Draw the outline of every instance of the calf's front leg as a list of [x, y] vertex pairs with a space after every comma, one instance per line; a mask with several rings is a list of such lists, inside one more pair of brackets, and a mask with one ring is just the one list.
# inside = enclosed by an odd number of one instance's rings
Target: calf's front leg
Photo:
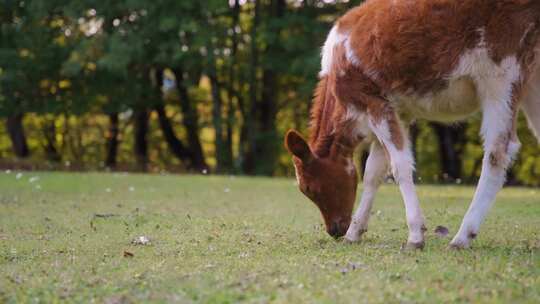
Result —
[[[402, 123], [397, 116], [391, 106], [385, 106], [385, 109], [379, 109], [378, 113], [370, 114], [369, 121], [370, 128], [376, 136], [388, 154], [394, 179], [398, 184], [405, 206], [407, 223], [409, 230], [409, 234], [407, 244], [407, 248], [423, 248], [424, 244], [425, 220], [420, 206], [413, 179], [414, 160], [410, 143], [407, 132]], [[385, 104], [385, 101], [380, 102]]]
[[379, 142], [376, 139], [371, 145], [370, 151], [367, 161], [363, 179], [363, 190], [361, 200], [358, 208], [352, 219], [352, 220], [345, 237], [345, 241], [353, 242], [358, 241], [363, 233], [367, 231], [370, 213], [376, 193], [383, 180], [384, 176], [388, 169], [388, 164], [385, 153]]

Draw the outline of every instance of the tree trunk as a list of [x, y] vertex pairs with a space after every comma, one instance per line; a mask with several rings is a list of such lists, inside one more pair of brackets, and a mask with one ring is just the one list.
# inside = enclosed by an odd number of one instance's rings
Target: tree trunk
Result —
[[157, 68], [156, 73], [156, 84], [154, 90], [154, 94], [157, 101], [154, 107], [155, 110], [158, 115], [158, 118], [161, 130], [170, 150], [177, 158], [183, 162], [188, 169], [193, 169], [190, 150], [184, 146], [184, 145], [177, 137], [173, 127], [169, 118], [167, 117], [161, 89], [161, 86], [163, 82], [163, 70]]
[[507, 172], [506, 176], [506, 180], [505, 185], [508, 186], [521, 186], [522, 184], [517, 177], [514, 171], [514, 168], [510, 167]]
[[221, 88], [217, 77], [216, 64], [215, 60], [213, 58], [209, 63], [209, 70], [208, 72], [211, 84], [212, 106], [212, 120], [215, 132], [215, 150], [216, 166], [215, 170], [218, 172], [225, 172], [228, 168], [225, 167], [225, 163], [226, 149], [223, 139], [223, 130], [222, 107], [223, 102], [220, 94]]
[[173, 71], [176, 77], [176, 86], [179, 92], [180, 102], [183, 120], [183, 124], [186, 129], [189, 148], [192, 167], [200, 171], [208, 170], [199, 136], [198, 113], [196, 109], [192, 106], [188, 91], [184, 83], [184, 78], [183, 71], [179, 68], [175, 68]]
[[277, 101], [277, 76], [275, 72], [271, 70], [265, 70], [263, 73], [263, 82], [262, 97], [259, 109], [260, 113], [259, 118], [259, 128], [256, 140], [257, 141], [255, 151], [258, 158], [257, 165], [255, 171], [256, 175], [272, 175], [277, 161], [278, 148], [279, 142], [276, 127]]
[[244, 124], [242, 128], [241, 136], [244, 154], [242, 167], [245, 173], [254, 175], [256, 162], [255, 161], [257, 146], [256, 148], [257, 141], [256, 140], [257, 130], [256, 130], [258, 98], [257, 68], [259, 64], [259, 52], [257, 44], [258, 27], [260, 22], [260, 0], [254, 0], [255, 6], [254, 5], [253, 23], [251, 31], [251, 52], [249, 80], [249, 97], [250, 95], [249, 111], [244, 111], [248, 117], [244, 116]]
[[172, 153], [179, 159], [186, 164], [186, 167], [191, 168], [191, 156], [189, 151], [177, 137], [172, 126], [169, 118], [167, 117], [163, 103], [159, 103], [153, 108], [156, 110], [163, 135]]
[[117, 154], [119, 142], [118, 140], [119, 130], [119, 120], [118, 113], [112, 113], [108, 115], [109, 117], [109, 131], [107, 135], [107, 152], [106, 159], [105, 163], [106, 167], [114, 169], [117, 164]]
[[56, 131], [55, 120], [53, 117], [52, 121], [46, 121], [43, 130], [43, 134], [46, 142], [45, 149], [46, 155], [48, 160], [54, 162], [58, 162], [62, 159], [56, 147]]
[[[236, 30], [232, 34], [231, 39], [232, 43], [228, 74], [228, 84], [227, 88], [228, 94], [228, 102], [225, 135], [225, 150], [226, 154], [224, 157], [224, 161], [227, 168], [236, 169], [234, 161], [233, 150], [234, 146], [233, 137], [235, 117], [235, 105], [234, 100], [237, 100], [238, 107], [240, 107], [240, 97], [236, 88], [236, 79], [235, 66], [238, 47], [238, 34]], [[235, 29], [239, 26], [240, 20], [240, 0], [235, 0], [231, 13], [233, 21], [232, 28]]]
[[[204, 73], [208, 76], [211, 85], [212, 111], [212, 123], [215, 135], [214, 142], [214, 154], [216, 162], [215, 172], [224, 172], [228, 171], [224, 159], [226, 156], [226, 148], [224, 143], [223, 124], [223, 102], [221, 94], [222, 92], [222, 88], [218, 74], [218, 61], [216, 57], [216, 46], [213, 38], [206, 46], [208, 55], [202, 58], [204, 63], [203, 68]], [[206, 25], [211, 26], [211, 23]]]
[[361, 167], [359, 171], [360, 175], [363, 181], [364, 174], [365, 176], [365, 171], [367, 163], [368, 158], [369, 156], [369, 152], [370, 146], [366, 146], [368, 147], [366, 149], [362, 149], [360, 153], [361, 153], [360, 158], [360, 165]]
[[142, 171], [146, 171], [148, 167], [148, 147], [147, 138], [149, 119], [149, 112], [145, 109], [140, 109], [136, 111], [134, 118], [134, 152], [137, 163], [138, 169]]
[[[274, 67], [267, 67], [263, 70], [262, 89], [262, 98], [259, 107], [259, 116], [258, 133], [256, 137], [256, 144], [255, 151], [258, 159], [255, 171], [255, 174], [262, 175], [272, 175], [277, 161], [277, 157], [279, 149], [279, 142], [276, 127], [277, 102], [278, 80], [278, 75]], [[286, 4], [285, 0], [272, 0], [270, 10], [271, 14], [270, 18], [275, 19], [283, 18], [286, 8]], [[266, 56], [271, 56], [282, 52], [281, 45], [279, 39], [281, 28], [275, 30], [275, 36], [278, 37], [276, 41], [270, 41], [265, 52]]]
[[15, 114], [7, 118], [6, 125], [7, 130], [12, 143], [12, 148], [15, 155], [19, 158], [25, 158], [29, 156], [30, 152], [28, 147], [24, 130], [22, 122], [23, 118], [23, 114]]
[[456, 127], [454, 126], [448, 126], [437, 123], [431, 123], [432, 126], [439, 140], [439, 151], [441, 168], [444, 174], [443, 178], [447, 181], [453, 181], [462, 178], [462, 171], [461, 146], [464, 141], [464, 130], [463, 126]]
[[233, 125], [235, 120], [234, 113], [234, 103], [232, 99], [228, 99], [228, 109], [225, 127], [225, 146], [224, 150], [225, 154], [223, 160], [225, 167], [230, 170], [234, 170], [234, 164], [233, 149], [234, 145], [233, 138]]

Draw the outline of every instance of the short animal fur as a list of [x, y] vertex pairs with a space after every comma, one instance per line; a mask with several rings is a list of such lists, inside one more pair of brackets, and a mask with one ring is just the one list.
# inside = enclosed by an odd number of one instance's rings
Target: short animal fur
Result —
[[[425, 223], [413, 181], [414, 164], [407, 128], [416, 119], [450, 122], [461, 120], [481, 110], [483, 117], [481, 132], [485, 151], [481, 176], [471, 205], [450, 245], [455, 248], [469, 247], [497, 194], [504, 184], [507, 169], [521, 146], [515, 130], [518, 111], [523, 111], [534, 134], [540, 141], [540, 0], [368, 0], [339, 19], [330, 32], [322, 51], [322, 67], [312, 109], [310, 139], [307, 143], [297, 131], [289, 131], [284, 142], [292, 154], [300, 190], [318, 206], [323, 216], [328, 233], [335, 237], [343, 236], [350, 241], [357, 241], [368, 228], [368, 221], [375, 194], [389, 167], [404, 199], [409, 232], [408, 247], [423, 248]], [[372, 143], [363, 180], [364, 190], [357, 212], [351, 218], [357, 187], [357, 172], [352, 159], [354, 149], [363, 141]]]

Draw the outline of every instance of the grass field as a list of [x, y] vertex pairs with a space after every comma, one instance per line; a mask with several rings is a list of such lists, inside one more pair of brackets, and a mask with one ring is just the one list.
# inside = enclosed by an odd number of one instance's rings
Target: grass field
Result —
[[[298, 192], [293, 180], [227, 177], [106, 174], [18, 173], [0, 173], [0, 302], [94, 302], [117, 303], [146, 302], [212, 303], [261, 302], [292, 303], [309, 302], [332, 303], [406, 303], [429, 302], [540, 303], [540, 189], [504, 189], [471, 250], [455, 251], [446, 249], [450, 238], [456, 231], [474, 190], [469, 187], [441, 186], [421, 186], [419, 192], [428, 225], [427, 243], [424, 251], [400, 251], [407, 236], [403, 207], [396, 187], [389, 185], [383, 187], [376, 201], [369, 231], [361, 243], [350, 244], [334, 241], [324, 232], [318, 210]], [[447, 238], [437, 237], [432, 231], [439, 224], [451, 229]], [[132, 239], [145, 235], [150, 241], [149, 245], [132, 244]]]

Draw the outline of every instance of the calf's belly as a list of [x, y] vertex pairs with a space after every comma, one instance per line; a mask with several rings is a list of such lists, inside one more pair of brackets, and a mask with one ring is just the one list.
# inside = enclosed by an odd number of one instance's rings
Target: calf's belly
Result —
[[395, 94], [388, 97], [389, 101], [397, 108], [400, 114], [411, 119], [425, 119], [430, 121], [434, 121], [448, 123], [459, 121], [465, 119], [475, 113], [480, 109], [480, 101], [478, 97], [476, 88], [473, 80], [467, 77], [463, 77], [455, 80], [450, 80], [447, 88], [437, 92], [428, 94], [421, 96]]

